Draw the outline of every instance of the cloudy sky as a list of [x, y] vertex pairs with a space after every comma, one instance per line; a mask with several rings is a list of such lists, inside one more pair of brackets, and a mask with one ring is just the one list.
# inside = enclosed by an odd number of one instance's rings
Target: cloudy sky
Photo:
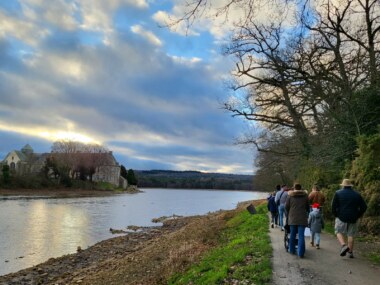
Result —
[[242, 120], [235, 118], [221, 109], [221, 103], [230, 96], [223, 83], [233, 65], [232, 59], [221, 57], [220, 48], [227, 26], [219, 27], [216, 22], [205, 19], [186, 32], [180, 25], [171, 30], [160, 27], [169, 16], [181, 15], [182, 9], [178, 4], [183, 1], [167, 0], [13, 0], [0, 2], [0, 157], [4, 157], [10, 150], [20, 149], [28, 142], [36, 152], [49, 152], [53, 141], [61, 138], [100, 143], [113, 151], [117, 160], [127, 168], [142, 169], [198, 170], [208, 172], [241, 173], [251, 174], [253, 170], [253, 151], [234, 145], [234, 140], [248, 130], [248, 126]]

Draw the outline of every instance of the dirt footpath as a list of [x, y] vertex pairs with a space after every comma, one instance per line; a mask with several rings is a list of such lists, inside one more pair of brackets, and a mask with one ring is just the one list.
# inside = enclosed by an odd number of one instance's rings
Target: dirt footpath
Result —
[[359, 284], [372, 285], [379, 284], [380, 274], [380, 270], [379, 266], [375, 266], [361, 256], [359, 251], [354, 250], [355, 258], [351, 259], [348, 256], [342, 257], [339, 254], [340, 247], [335, 237], [329, 234], [321, 233], [321, 249], [318, 250], [310, 245], [309, 237], [305, 237], [306, 247], [305, 257], [302, 259], [285, 251], [284, 242], [284, 232], [278, 228], [270, 229], [270, 235], [273, 247], [273, 256], [272, 260], [273, 268], [273, 285], [337, 285], [344, 284], [361, 285]]

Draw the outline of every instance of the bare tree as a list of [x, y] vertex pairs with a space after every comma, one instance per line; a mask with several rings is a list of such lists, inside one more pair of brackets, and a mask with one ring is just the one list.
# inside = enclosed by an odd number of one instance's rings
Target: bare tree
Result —
[[88, 177], [92, 182], [92, 175], [96, 172], [97, 168], [108, 163], [108, 157], [109, 151], [103, 146], [95, 144], [84, 144], [79, 142], [67, 140], [61, 140], [53, 143], [52, 149], [52, 155], [61, 173], [61, 174], [68, 175], [72, 178], [79, 178], [85, 181]]
[[285, 14], [260, 20], [260, 5], [265, 1], [257, 0], [228, 0], [224, 1], [202, 0], [186, 1], [184, 15], [170, 24], [186, 23], [189, 29], [200, 17], [224, 17], [227, 22], [232, 10], [239, 8], [243, 12], [239, 20], [235, 20], [229, 43], [224, 48], [225, 55], [234, 57], [236, 63], [233, 73], [231, 88], [235, 93], [224, 105], [225, 109], [231, 112], [233, 116], [239, 116], [255, 123], [264, 130], [244, 137], [238, 143], [255, 145], [262, 155], [260, 166], [275, 171], [270, 153], [281, 158], [285, 155], [295, 158], [301, 154], [311, 158], [321, 167], [328, 161], [351, 159], [356, 147], [355, 137], [372, 129], [380, 122], [380, 91], [380, 75], [379, 71], [380, 57], [380, 2], [376, 0], [351, 0], [343, 1], [321, 0], [269, 0], [267, 5], [283, 4]]

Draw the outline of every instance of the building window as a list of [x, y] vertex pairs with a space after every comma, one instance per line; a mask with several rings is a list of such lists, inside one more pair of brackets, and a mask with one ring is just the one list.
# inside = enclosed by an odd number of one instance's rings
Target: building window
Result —
[[15, 170], [15, 166], [16, 166], [14, 162], [11, 162], [10, 164], [10, 168], [11, 170]]

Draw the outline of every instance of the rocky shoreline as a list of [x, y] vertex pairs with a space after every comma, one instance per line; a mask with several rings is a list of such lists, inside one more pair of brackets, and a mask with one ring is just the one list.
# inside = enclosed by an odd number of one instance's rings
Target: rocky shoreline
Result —
[[39, 265], [5, 275], [0, 277], [0, 285], [21, 285], [52, 284], [56, 285], [71, 284], [89, 284], [93, 285], [114, 284], [166, 284], [167, 279], [175, 272], [179, 272], [200, 258], [202, 254], [217, 244], [218, 234], [224, 227], [228, 216], [230, 217], [238, 209], [227, 211], [220, 211], [201, 216], [185, 217], [166, 217], [156, 219], [164, 224], [162, 226], [141, 228], [134, 228], [135, 231], [125, 233], [121, 236], [102, 241], [86, 249], [78, 248], [77, 253], [67, 255], [57, 258], [52, 258]]
[[128, 232], [113, 230], [117, 233], [125, 233], [125, 235], [116, 237], [102, 241], [86, 249], [78, 248], [77, 253], [67, 255], [57, 258], [52, 258], [43, 263], [36, 266], [5, 275], [0, 277], [0, 285], [11, 284], [17, 285], [24, 284], [78, 284], [82, 283], [84, 278], [91, 273], [94, 269], [107, 260], [117, 260], [131, 254], [135, 253], [161, 236], [177, 230], [185, 225], [187, 219], [173, 219], [158, 227], [134, 228], [135, 232]]

